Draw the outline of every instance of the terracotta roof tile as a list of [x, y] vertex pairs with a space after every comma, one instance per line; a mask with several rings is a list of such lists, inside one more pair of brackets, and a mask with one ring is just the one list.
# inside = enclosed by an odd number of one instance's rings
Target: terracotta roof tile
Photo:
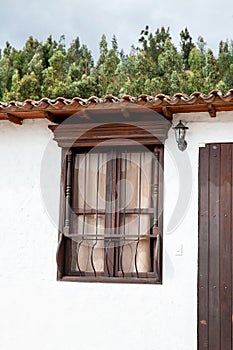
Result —
[[198, 111], [208, 111], [213, 104], [216, 111], [225, 110], [233, 110], [233, 88], [224, 95], [220, 90], [213, 90], [207, 95], [200, 92], [194, 92], [189, 96], [182, 93], [177, 93], [173, 96], [169, 96], [161, 93], [154, 96], [142, 94], [137, 97], [125, 95], [120, 98], [109, 94], [103, 98], [92, 96], [86, 100], [79, 97], [75, 97], [71, 99], [67, 99], [63, 97], [59, 97], [55, 99], [43, 98], [38, 101], [28, 99], [22, 102], [16, 101], [0, 102], [0, 119], [4, 119], [9, 120], [6, 113], [20, 116], [20, 118], [46, 118], [46, 112], [56, 115], [57, 113], [70, 115], [75, 112], [80, 112], [88, 108], [97, 108], [101, 109], [108, 108], [118, 108], [120, 104], [131, 106], [146, 107], [158, 112], [163, 112], [165, 108], [169, 109], [171, 115], [174, 113], [178, 113]]

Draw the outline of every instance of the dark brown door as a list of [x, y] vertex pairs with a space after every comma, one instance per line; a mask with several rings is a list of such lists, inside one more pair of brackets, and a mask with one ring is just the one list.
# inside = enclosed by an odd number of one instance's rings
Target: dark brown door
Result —
[[232, 230], [233, 224], [232, 219], [233, 157], [233, 144], [209, 144], [204, 148], [200, 148], [199, 161], [199, 260], [198, 283], [198, 350], [233, 350], [232, 333], [232, 276], [233, 272], [232, 265]]

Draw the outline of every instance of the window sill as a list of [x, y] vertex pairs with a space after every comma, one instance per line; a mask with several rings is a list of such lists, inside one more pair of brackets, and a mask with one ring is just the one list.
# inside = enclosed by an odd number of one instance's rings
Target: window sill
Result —
[[64, 276], [62, 277], [57, 279], [58, 281], [67, 282], [84, 282], [93, 283], [91, 282], [100, 283], [115, 283], [144, 284], [157, 284], [161, 285], [162, 281], [157, 278], [150, 278], [130, 277], [131, 278], [123, 277], [112, 277], [100, 276], [94, 277], [87, 276], [89, 277], [79, 276]]

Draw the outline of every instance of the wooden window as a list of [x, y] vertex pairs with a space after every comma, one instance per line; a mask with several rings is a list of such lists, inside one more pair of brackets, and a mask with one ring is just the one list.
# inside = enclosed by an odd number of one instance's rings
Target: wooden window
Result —
[[58, 256], [58, 265], [59, 269], [58, 278], [64, 280], [117, 282], [162, 283], [162, 207], [163, 149], [162, 145], [148, 146], [125, 146], [83, 148], [74, 147], [67, 151], [63, 149], [63, 176], [61, 208], [61, 229], [64, 233], [59, 243]]
[[72, 281], [122, 282], [137, 283], [162, 283], [162, 237], [163, 170], [163, 145], [171, 125], [164, 117], [158, 116], [144, 108], [130, 109], [124, 106], [108, 110], [94, 110], [68, 118], [65, 123], [49, 126], [54, 134], [54, 138], [62, 149], [62, 168], [59, 237], [57, 254], [58, 280]]

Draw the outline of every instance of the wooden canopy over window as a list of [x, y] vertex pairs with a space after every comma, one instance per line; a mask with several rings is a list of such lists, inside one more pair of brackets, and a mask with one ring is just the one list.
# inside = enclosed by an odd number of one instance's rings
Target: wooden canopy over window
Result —
[[49, 127], [54, 133], [54, 138], [58, 143], [59, 146], [64, 148], [77, 147], [92, 147], [98, 144], [106, 142], [110, 145], [123, 145], [128, 144], [129, 140], [145, 145], [163, 144], [167, 137], [168, 131], [171, 126], [171, 122], [159, 114], [145, 108], [117, 108], [109, 110], [98, 110], [96, 109], [76, 114], [67, 119], [61, 124], [50, 125]]

